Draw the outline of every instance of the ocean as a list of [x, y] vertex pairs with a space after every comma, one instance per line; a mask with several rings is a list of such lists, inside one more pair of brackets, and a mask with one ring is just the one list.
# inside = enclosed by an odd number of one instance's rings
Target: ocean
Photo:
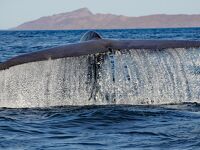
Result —
[[[32, 150], [39, 149], [57, 150], [68, 149], [135, 149], [137, 150], [150, 149], [154, 150], [159, 149], [185, 149], [189, 150], [200, 149], [200, 105], [198, 100], [200, 100], [200, 83], [194, 79], [199, 79], [200, 73], [200, 67], [198, 63], [194, 66], [190, 66], [189, 71], [194, 74], [191, 79], [194, 88], [189, 93], [189, 97], [186, 92], [186, 98], [191, 98], [196, 97], [195, 101], [186, 101], [183, 93], [180, 88], [185, 86], [185, 80], [177, 80], [177, 84], [174, 88], [175, 94], [179, 94], [178, 100], [173, 103], [163, 104], [156, 103], [139, 105], [121, 104], [96, 105], [86, 106], [64, 106], [28, 108], [13, 108], [7, 108], [0, 106], [0, 149]], [[3, 62], [15, 56], [32, 52], [52, 47], [79, 42], [80, 38], [87, 31], [83, 30], [75, 30], [73, 31], [0, 31], [0, 62]], [[113, 30], [96, 30], [103, 38], [123, 39], [147, 39], [192, 40], [200, 40], [200, 28], [181, 28], [179, 29], [147, 29]], [[199, 49], [192, 52], [195, 57], [191, 57], [192, 54], [187, 53], [187, 59], [192, 58], [200, 61]], [[174, 72], [166, 74], [169, 76]], [[184, 81], [184, 84], [179, 82]], [[79, 99], [81, 100], [81, 95]]]

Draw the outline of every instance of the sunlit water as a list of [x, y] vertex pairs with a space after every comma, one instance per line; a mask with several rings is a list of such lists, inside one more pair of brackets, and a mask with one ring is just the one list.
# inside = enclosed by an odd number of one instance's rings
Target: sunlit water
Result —
[[[184, 54], [185, 50], [176, 52], [176, 56], [180, 55], [184, 57], [176, 57], [173, 60], [179, 62], [183, 59], [191, 62], [191, 66], [184, 65], [185, 61], [182, 66], [171, 67], [173, 62], [163, 58], [171, 58], [171, 53], [167, 51], [160, 55], [162, 59], [152, 63], [153, 68], [146, 71], [152, 73], [155, 71], [158, 64], [163, 63], [158, 70], [160, 75], [166, 69], [169, 73], [163, 75], [167, 76], [163, 83], [176, 84], [174, 88], [170, 86], [168, 89], [164, 89], [163, 96], [167, 98], [167, 102], [182, 102], [179, 104], [158, 105], [153, 105], [154, 95], [150, 92], [148, 102], [153, 103], [149, 105], [140, 106], [136, 105], [118, 105], [96, 106], [84, 106], [86, 107], [75, 106], [18, 109], [0, 108], [0, 147], [3, 149], [170, 149], [199, 149], [200, 145], [199, 141], [200, 139], [200, 107], [198, 103], [192, 103], [191, 98], [198, 102], [200, 96], [199, 81], [199, 50], [193, 50], [193, 56], [188, 52]], [[39, 50], [45, 48], [77, 42], [85, 31], [26, 31], [22, 32], [4, 31], [0, 31], [0, 61], [4, 61], [14, 56]], [[173, 39], [196, 40], [200, 40], [200, 28], [194, 28], [192, 29], [170, 29], [136, 30], [106, 30], [98, 31], [102, 36], [107, 38], [128, 39]], [[147, 84], [146, 91], [157, 86], [153, 86], [147, 82], [144, 74], [139, 75], [137, 73], [129, 77], [128, 67], [121, 66], [125, 69], [123, 74], [127, 75], [124, 80], [124, 84], [131, 79], [131, 81], [138, 80], [140, 84]], [[172, 75], [183, 70], [190, 75], [189, 81], [184, 80], [184, 74], [180, 73], [175, 80], [172, 80]], [[159, 56], [144, 52], [143, 57], [147, 56], [151, 60], [154, 58], [158, 59]], [[122, 58], [127, 63], [132, 62], [131, 57]], [[174, 95], [168, 94], [167, 90], [174, 91]], [[189, 83], [191, 91], [188, 91], [186, 83]], [[138, 72], [145, 71], [144, 67], [138, 69]], [[17, 102], [9, 105], [18, 107]], [[109, 57], [107, 63], [111, 62], [113, 57]], [[113, 81], [113, 73], [111, 70], [110, 77]], [[77, 95], [78, 101], [81, 102], [81, 96]], [[139, 66], [145, 66], [138, 60]], [[139, 93], [147, 97], [149, 94]], [[128, 84], [124, 87], [132, 88]], [[150, 81], [152, 79], [149, 73]], [[112, 90], [108, 92], [113, 94]], [[141, 103], [145, 105], [150, 103]], [[138, 56], [135, 60], [140, 59]], [[168, 100], [171, 96], [171, 101]], [[153, 80], [156, 82], [156, 78]]]

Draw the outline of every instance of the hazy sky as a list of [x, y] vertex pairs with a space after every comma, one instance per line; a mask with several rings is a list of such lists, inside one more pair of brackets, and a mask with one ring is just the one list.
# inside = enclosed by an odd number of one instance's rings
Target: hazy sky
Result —
[[0, 0], [0, 29], [5, 29], [13, 27], [18, 25], [26, 21], [29, 21], [44, 16], [48, 16], [54, 14], [71, 11], [80, 8], [85, 7], [89, 8], [92, 12], [97, 13], [107, 13], [120, 14], [130, 16], [138, 16], [154, 14], [159, 14], [163, 13], [168, 14], [200, 14], [200, 0]]

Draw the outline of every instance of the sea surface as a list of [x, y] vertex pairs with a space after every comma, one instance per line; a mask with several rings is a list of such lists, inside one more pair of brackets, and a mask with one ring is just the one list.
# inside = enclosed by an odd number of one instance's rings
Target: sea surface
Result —
[[[200, 149], [200, 103], [183, 103], [179, 104], [157, 105], [145, 105], [141, 106], [135, 105], [118, 105], [96, 106], [71, 106], [40, 108], [0, 108], [0, 149], [19, 150], [38, 150], [46, 149], [50, 150], [79, 149], [134, 149], [138, 150], [175, 149], [180, 150], [185, 149], [189, 150]], [[76, 30], [72, 31], [0, 31], [0, 62], [5, 61], [12, 57], [27, 53], [36, 51], [47, 48], [78, 42], [83, 34], [87, 31], [84, 30]], [[97, 30], [104, 38], [125, 39], [160, 39], [193, 40], [200, 40], [200, 28], [183, 28], [179, 29], [145, 29], [123, 30]]]

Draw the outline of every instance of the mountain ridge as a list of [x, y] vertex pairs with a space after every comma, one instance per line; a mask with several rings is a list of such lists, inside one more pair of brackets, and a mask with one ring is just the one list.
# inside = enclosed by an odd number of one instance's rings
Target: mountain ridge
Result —
[[131, 17], [129, 16], [111, 14], [93, 13], [87, 8], [82, 8], [69, 12], [68, 12], [56, 14], [49, 16], [40, 17], [40, 18], [32, 21], [26, 22], [14, 28], [11, 29], [14, 30], [63, 30], [86, 29], [124, 29], [145, 28], [167, 28], [190, 27], [200, 27], [200, 15], [198, 14], [191, 15], [183, 14], [167, 15], [169, 14], [156, 14], [144, 16]]

